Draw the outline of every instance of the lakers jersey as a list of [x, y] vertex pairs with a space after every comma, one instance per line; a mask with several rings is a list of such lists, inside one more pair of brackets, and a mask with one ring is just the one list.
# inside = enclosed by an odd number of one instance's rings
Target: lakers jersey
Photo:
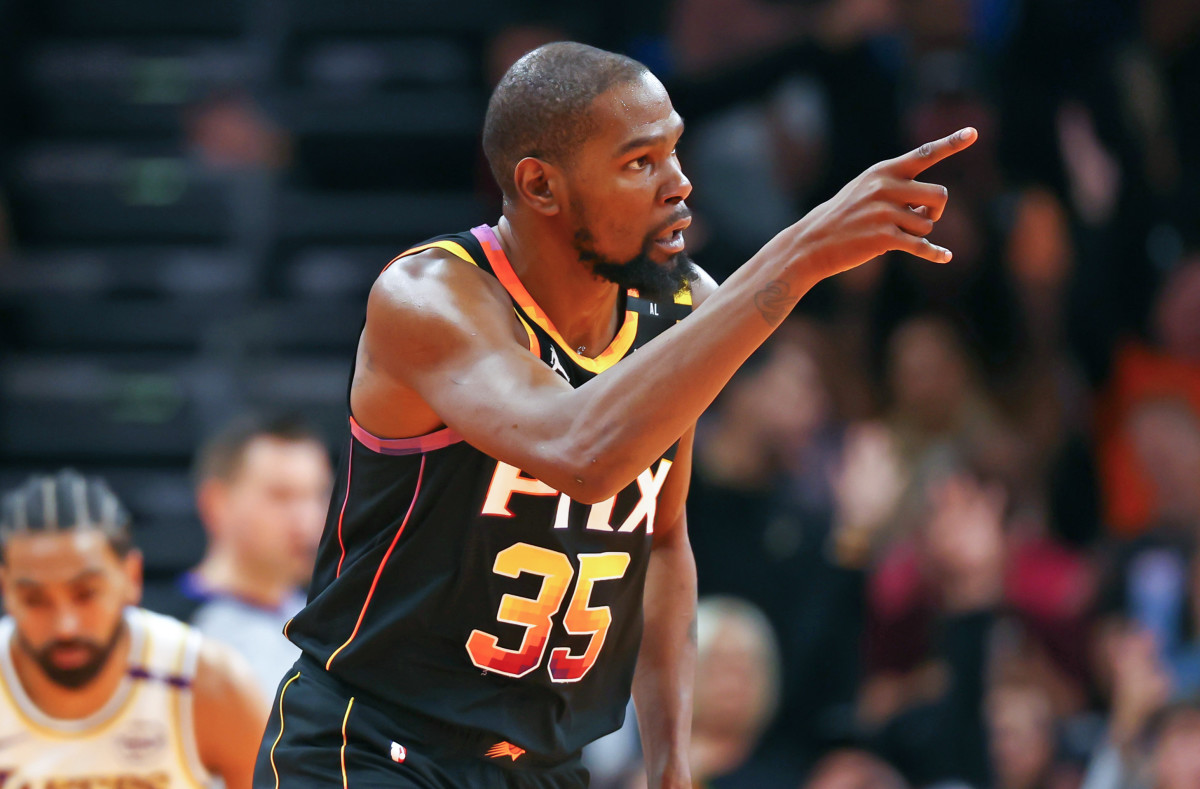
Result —
[[129, 669], [111, 699], [95, 714], [83, 720], [59, 720], [46, 715], [31, 702], [15, 672], [11, 655], [15, 626], [10, 616], [0, 619], [0, 761], [0, 789], [50, 789], [54, 787], [137, 787], [141, 789], [171, 789], [209, 786], [209, 776], [199, 761], [193, 731], [191, 684], [195, 673], [201, 637], [179, 621], [132, 607], [124, 613], [130, 634]]
[[[452, 724], [487, 730], [522, 750], [559, 759], [620, 726], [629, 694], [641, 636], [644, 579], [656, 520], [658, 495], [671, 471], [674, 447], [610, 500], [584, 506], [521, 470], [482, 453], [449, 428], [416, 438], [382, 439], [364, 430], [350, 415], [346, 448], [320, 546], [308, 604], [285, 629], [291, 639], [337, 678], [379, 703], [412, 710]], [[437, 246], [495, 276], [508, 292], [517, 318], [526, 330], [530, 351], [575, 388], [611, 367], [690, 312], [690, 294], [685, 290], [663, 304], [642, 299], [633, 290], [624, 295], [625, 317], [611, 345], [595, 359], [581, 356], [568, 346], [516, 276], [491, 228], [482, 225], [468, 233], [442, 237], [405, 254]]]

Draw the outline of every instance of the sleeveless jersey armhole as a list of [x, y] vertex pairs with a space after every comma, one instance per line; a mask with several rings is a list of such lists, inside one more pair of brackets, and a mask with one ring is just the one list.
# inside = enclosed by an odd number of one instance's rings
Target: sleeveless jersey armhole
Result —
[[185, 625], [186, 633], [182, 641], [174, 675], [180, 682], [173, 689], [174, 710], [176, 719], [177, 753], [180, 763], [195, 789], [205, 789], [209, 784], [211, 777], [200, 756], [197, 745], [194, 712], [194, 683], [198, 667], [199, 655], [203, 636], [192, 627]]
[[474, 265], [479, 266], [476, 262], [461, 244], [450, 240], [440, 240], [414, 247], [403, 252], [394, 258], [381, 270], [381, 274], [396, 262], [404, 258], [420, 252], [435, 248], [443, 249], [458, 258]]
[[[457, 433], [445, 427], [426, 435], [400, 439], [386, 439], [375, 436], [358, 424], [353, 414], [350, 396], [357, 364], [352, 360], [347, 389], [346, 402], [352, 438], [375, 453], [392, 454], [412, 454], [443, 447], [461, 440]], [[441, 249], [462, 260], [478, 267], [479, 265], [469, 252], [458, 242], [448, 239], [442, 239], [408, 249], [395, 257], [381, 270], [381, 274], [401, 259], [434, 248]], [[362, 327], [365, 331], [365, 317]]]

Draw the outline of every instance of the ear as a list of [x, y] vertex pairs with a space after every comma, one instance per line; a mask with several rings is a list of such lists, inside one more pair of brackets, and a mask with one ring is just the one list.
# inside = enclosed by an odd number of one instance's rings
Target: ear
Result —
[[130, 550], [122, 561], [122, 570], [126, 577], [128, 584], [127, 604], [136, 606], [140, 603], [142, 596], [144, 572], [144, 561], [142, 553], [136, 548]]
[[227, 505], [228, 495], [228, 489], [226, 484], [220, 480], [211, 478], [200, 483], [196, 491], [196, 502], [198, 515], [207, 535], [211, 538], [219, 537], [221, 529], [220, 524], [224, 522], [223, 511]]
[[519, 161], [514, 170], [514, 181], [518, 200], [530, 206], [534, 211], [545, 216], [553, 216], [560, 212], [565, 196], [565, 184], [560, 171], [554, 165], [534, 157], [526, 157]]

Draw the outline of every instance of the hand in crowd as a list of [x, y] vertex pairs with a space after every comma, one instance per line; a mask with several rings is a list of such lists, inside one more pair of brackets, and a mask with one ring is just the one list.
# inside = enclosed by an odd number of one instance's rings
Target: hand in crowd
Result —
[[1148, 631], [1131, 627], [1115, 635], [1109, 643], [1108, 652], [1113, 681], [1113, 693], [1109, 737], [1114, 745], [1125, 750], [1134, 745], [1152, 715], [1169, 700], [1171, 689], [1171, 678], [1159, 657], [1154, 636]]
[[930, 494], [932, 511], [925, 528], [926, 553], [941, 593], [944, 608], [949, 612], [965, 612], [995, 606], [1002, 599], [1006, 555], [1003, 530], [1006, 496], [998, 487], [984, 485], [965, 475], [955, 475], [935, 485]]
[[853, 426], [847, 433], [841, 469], [833, 483], [836, 502], [834, 545], [839, 563], [856, 566], [869, 555], [879, 534], [890, 520], [906, 484], [905, 476], [898, 460], [892, 436], [887, 428], [877, 423], [866, 423]]

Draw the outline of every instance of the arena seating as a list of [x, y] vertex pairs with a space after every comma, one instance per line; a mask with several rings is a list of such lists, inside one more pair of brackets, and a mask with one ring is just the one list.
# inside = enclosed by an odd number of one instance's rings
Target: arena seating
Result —
[[[245, 409], [295, 410], [314, 420], [339, 452], [347, 377], [370, 283], [392, 256], [422, 238], [479, 224], [495, 209], [477, 196], [487, 175], [477, 143], [486, 97], [482, 57], [488, 36], [505, 20], [498, 4], [477, 0], [448, 4], [409, 0], [326, 2], [322, 0], [220, 0], [190, 5], [148, 0], [43, 0], [25, 10], [27, 26], [0, 98], [14, 96], [10, 142], [0, 137], [0, 204], [9, 207], [18, 250], [0, 264], [0, 486], [16, 484], [25, 474], [67, 464], [107, 476], [134, 512], [150, 576], [171, 574], [195, 560], [204, 542], [193, 512], [187, 467], [200, 439]], [[214, 162], [203, 135], [232, 133], [220, 125], [199, 129], [202, 112], [223, 100], [258, 113], [279, 142], [280, 161]]]

